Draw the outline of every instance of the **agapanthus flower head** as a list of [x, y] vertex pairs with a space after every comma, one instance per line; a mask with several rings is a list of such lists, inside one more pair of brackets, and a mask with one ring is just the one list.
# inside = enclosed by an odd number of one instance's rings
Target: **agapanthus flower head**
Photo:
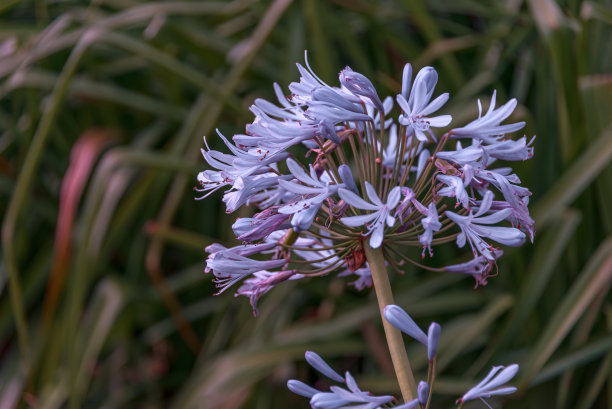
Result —
[[[228, 249], [212, 249], [206, 271], [213, 271], [222, 291], [233, 284], [245, 280], [237, 294], [249, 296], [252, 303], [273, 286], [289, 279], [327, 275], [333, 272], [359, 276], [354, 286], [361, 289], [372, 285], [365, 253], [366, 247], [383, 249], [388, 265], [397, 270], [405, 261], [433, 271], [461, 272], [472, 275], [478, 284], [485, 284], [503, 250], [496, 245], [521, 246], [527, 237], [533, 240], [535, 229], [527, 207], [530, 194], [508, 164], [533, 157], [533, 148], [525, 137], [514, 140], [506, 134], [522, 129], [524, 122], [506, 123], [517, 105], [515, 99], [497, 108], [495, 91], [488, 109], [484, 114], [479, 101], [479, 116], [468, 124], [451, 129], [453, 116], [442, 111], [450, 97], [448, 92], [437, 93], [438, 74], [433, 67], [424, 67], [413, 76], [413, 68], [409, 63], [404, 67], [401, 92], [394, 97], [381, 98], [370, 80], [348, 67], [340, 72], [338, 86], [328, 85], [316, 75], [306, 59], [305, 66], [298, 64], [300, 80], [289, 85], [290, 96], [286, 97], [278, 84], [274, 84], [277, 104], [258, 98], [250, 108], [255, 117], [244, 133], [228, 138], [217, 132], [228, 151], [221, 152], [207, 147], [201, 151], [210, 168], [197, 175], [202, 198], [222, 190], [227, 213], [233, 212], [244, 205], [259, 209], [253, 217], [239, 219], [233, 226], [236, 237], [243, 245]], [[433, 257], [436, 246], [454, 242], [461, 248], [469, 244], [474, 257], [473, 261], [440, 268], [424, 266], [406, 254], [406, 247], [418, 247], [422, 257]]]

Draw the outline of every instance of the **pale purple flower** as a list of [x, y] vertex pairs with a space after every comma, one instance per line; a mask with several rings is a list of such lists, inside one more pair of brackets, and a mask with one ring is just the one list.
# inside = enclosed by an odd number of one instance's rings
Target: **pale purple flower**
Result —
[[472, 388], [461, 397], [460, 401], [464, 402], [476, 399], [486, 398], [497, 395], [507, 395], [516, 392], [517, 388], [512, 386], [500, 387], [504, 384], [511, 380], [515, 376], [518, 371], [519, 367], [517, 364], [512, 364], [506, 367], [502, 366], [494, 366], [485, 378], [478, 384]]
[[524, 127], [525, 122], [519, 122], [511, 124], [501, 125], [501, 122], [510, 116], [514, 110], [517, 104], [516, 99], [512, 99], [500, 107], [495, 110], [496, 94], [494, 90], [491, 100], [488, 111], [482, 116], [482, 106], [479, 99], [478, 101], [479, 115], [478, 119], [474, 120], [464, 127], [453, 129], [451, 132], [452, 136], [461, 138], [465, 137], [472, 138], [479, 138], [489, 142], [495, 141], [498, 136], [516, 131]]
[[363, 409], [378, 409], [383, 405], [393, 401], [395, 398], [389, 395], [379, 396], [375, 396], [361, 390], [349, 372], [346, 372], [345, 377], [347, 389], [336, 386], [330, 386], [330, 392], [320, 392], [311, 397], [310, 403], [313, 408], [318, 409], [348, 408]]
[[432, 361], [436, 354], [441, 330], [440, 325], [434, 322], [430, 323], [427, 336], [422, 330], [414, 321], [407, 312], [400, 307], [392, 304], [386, 306], [383, 310], [383, 316], [389, 323], [398, 329], [424, 345], [428, 347], [428, 359]]
[[276, 285], [285, 281], [290, 280], [300, 279], [305, 276], [298, 274], [293, 270], [289, 271], [272, 272], [265, 270], [254, 273], [251, 278], [246, 279], [236, 292], [235, 296], [242, 295], [249, 297], [250, 303], [252, 307], [254, 315], [257, 316], [258, 312], [257, 303], [260, 297], [271, 289]]
[[341, 141], [338, 136], [334, 125], [329, 122], [330, 121], [322, 120], [319, 122], [318, 129], [319, 133], [324, 139], [328, 139], [337, 144], [341, 144]]
[[290, 391], [298, 395], [300, 395], [310, 399], [311, 397], [320, 392], [320, 391], [298, 380], [291, 379], [287, 382], [287, 386]]
[[454, 151], [444, 151], [437, 153], [437, 157], [443, 159], [462, 165], [479, 161], [478, 168], [485, 168], [489, 166], [498, 159], [509, 161], [523, 161], [529, 159], [533, 156], [533, 148], [531, 146], [535, 138], [533, 138], [528, 144], [525, 136], [517, 140], [503, 139], [490, 139], [488, 145], [484, 144], [482, 140], [474, 138], [471, 145], [466, 148], [462, 147], [460, 142], [457, 142], [457, 149]]
[[223, 173], [219, 171], [206, 170], [198, 173], [197, 179], [201, 187], [193, 189], [199, 192], [204, 192], [204, 195], [196, 198], [196, 200], [200, 200], [205, 198], [219, 189], [228, 186], [232, 186], [233, 180], [223, 175]]
[[479, 179], [496, 187], [502, 194], [508, 206], [495, 202], [495, 206], [491, 205], [491, 209], [506, 208], [512, 209], [510, 219], [514, 226], [521, 225], [529, 233], [533, 242], [534, 228], [534, 222], [529, 215], [529, 211], [527, 207], [528, 201], [528, 197], [532, 194], [529, 190], [516, 184], [521, 183], [519, 178], [514, 174], [510, 174], [512, 168], [501, 168], [492, 170], [475, 170], [475, 178]]
[[278, 179], [278, 184], [284, 189], [297, 195], [301, 195], [301, 200], [294, 200], [279, 209], [279, 213], [294, 215], [291, 222], [292, 226], [298, 231], [307, 230], [313, 222], [323, 202], [329, 197], [337, 193], [339, 188], [346, 186], [342, 183], [335, 183], [327, 173], [323, 173], [321, 177], [317, 176], [315, 169], [311, 164], [310, 169], [310, 176], [305, 172], [298, 163], [289, 158], [286, 162], [291, 173], [301, 184]]
[[383, 203], [373, 187], [370, 183], [365, 182], [366, 189], [368, 197], [372, 203], [369, 203], [351, 191], [344, 189], [338, 191], [339, 196], [348, 204], [358, 209], [374, 211], [371, 213], [355, 216], [342, 217], [341, 222], [350, 227], [356, 227], [365, 225], [368, 229], [367, 234], [371, 234], [370, 245], [374, 248], [378, 248], [382, 243], [384, 236], [384, 229], [385, 223], [391, 228], [395, 223], [395, 218], [389, 213], [398, 205], [400, 197], [400, 187], [395, 187], [390, 191], [387, 199], [387, 203]]
[[292, 93], [292, 101], [298, 104], [309, 104], [313, 98], [313, 92], [321, 88], [328, 89], [336, 93], [348, 102], [358, 104], [362, 101], [358, 97], [349, 92], [336, 87], [332, 87], [327, 84], [318, 77], [311, 68], [309, 64], [306, 52], [304, 53], [306, 68], [298, 63], [296, 65], [301, 76], [299, 82], [293, 82], [289, 85], [289, 89]]
[[278, 100], [287, 105], [281, 108], [263, 99], [257, 99], [250, 109], [255, 115], [255, 120], [246, 126], [247, 135], [238, 134], [233, 137], [234, 142], [242, 147], [258, 147], [262, 149], [276, 151], [283, 151], [299, 143], [313, 138], [320, 133], [320, 124], [306, 116], [303, 106], [290, 104], [285, 98]]
[[244, 204], [251, 203], [256, 195], [271, 191], [279, 185], [279, 181], [285, 179], [289, 179], [289, 176], [279, 176], [274, 173], [270, 172], [261, 175], [237, 177], [232, 184], [232, 188], [225, 192], [222, 200], [226, 205], [226, 213], [232, 213]]
[[277, 207], [271, 207], [257, 214], [252, 218], [239, 218], [232, 226], [234, 233], [239, 240], [250, 242], [263, 239], [273, 232], [275, 231], [289, 228], [291, 225], [288, 221], [290, 216], [285, 214], [280, 214]]
[[321, 241], [321, 242], [313, 240], [312, 242], [305, 246], [300, 247], [309, 247], [309, 250], [302, 250], [296, 249], [292, 252], [305, 260], [311, 261], [310, 267], [318, 268], [324, 268], [338, 263], [340, 259], [336, 255], [335, 250], [323, 248], [327, 246], [331, 245], [331, 241], [325, 240]]
[[402, 223], [403, 221], [403, 215], [409, 216], [412, 212], [413, 201], [421, 205], [416, 201], [414, 192], [411, 188], [407, 187], [400, 187], [401, 194], [405, 197], [404, 198], [397, 207], [395, 212], [395, 216], [399, 216]]
[[219, 136], [232, 153], [232, 155], [212, 150], [207, 146], [207, 150], [201, 149], [202, 153], [206, 161], [213, 167], [222, 171], [224, 176], [230, 179], [234, 179], [260, 173], [264, 173], [269, 171], [268, 166], [286, 158], [288, 153], [281, 151], [267, 150], [259, 148], [252, 148], [245, 150], [239, 148], [235, 146], [224, 137], [218, 129], [217, 131]]
[[219, 293], [223, 292], [233, 284], [250, 275], [259, 271], [273, 269], [283, 266], [287, 262], [284, 260], [254, 260], [247, 257], [251, 255], [264, 252], [273, 249], [275, 244], [267, 244], [248, 245], [238, 246], [231, 248], [226, 248], [218, 244], [212, 245], [206, 248], [206, 251], [210, 253], [207, 262], [206, 272], [212, 271], [216, 278], [215, 281], [221, 289]]
[[464, 208], [469, 208], [469, 196], [465, 188], [469, 184], [470, 180], [464, 181], [461, 177], [440, 174], [436, 176], [438, 180], [447, 186], [436, 191], [439, 196], [450, 197], [455, 197], [457, 201], [457, 206], [460, 202]]
[[[410, 90], [412, 82], [412, 67], [410, 63], [406, 63], [403, 70], [402, 81], [402, 87], [401, 94], [407, 101], [410, 97]], [[433, 94], [433, 89], [432, 92]]]
[[[447, 266], [443, 267], [446, 272], [460, 273], [472, 275], [476, 282], [476, 286], [481, 285], [486, 285], [488, 277], [492, 276], [491, 272], [495, 265], [495, 260], [491, 260], [484, 256], [480, 255], [467, 262]], [[499, 249], [492, 254], [497, 259], [503, 255], [503, 250]]]
[[343, 183], [336, 183], [328, 173], [324, 173], [319, 177], [311, 164], [310, 169], [310, 174], [306, 173], [299, 164], [289, 157], [286, 162], [290, 172], [300, 183], [281, 180], [278, 183], [286, 190], [296, 194], [305, 196], [306, 198], [300, 201], [286, 205], [279, 212], [289, 214], [293, 214], [301, 208], [313, 203], [322, 203], [324, 200], [337, 192], [339, 188], [346, 187]]
[[417, 387], [417, 393], [418, 399], [420, 404], [424, 407], [426, 406], [428, 400], [429, 390], [429, 385], [428, 383], [424, 381], [420, 381]]
[[396, 305], [387, 305], [383, 311], [384, 318], [392, 325], [426, 346], [428, 342], [427, 336], [408, 314], [400, 307]]
[[[429, 115], [440, 109], [448, 100], [449, 94], [445, 93], [430, 102], [432, 96], [437, 82], [437, 73], [432, 67], [424, 67], [416, 76], [408, 101], [403, 94], [397, 95], [397, 101], [404, 113], [398, 119], [399, 123], [408, 127], [415, 132], [415, 135], [419, 141], [426, 142], [430, 139], [431, 133], [430, 127], [445, 127], [451, 122], [452, 118], [450, 115], [442, 115], [434, 117], [429, 117]], [[429, 136], [424, 132], [430, 133]]]
[[322, 374], [329, 378], [338, 382], [343, 382], [346, 380], [334, 370], [316, 353], [308, 350], [305, 354], [305, 358], [309, 365]]
[[427, 248], [431, 257], [433, 253], [431, 247], [431, 243], [433, 239], [433, 233], [439, 231], [442, 226], [439, 220], [439, 216], [437, 211], [436, 202], [430, 203], [426, 212], [426, 216], [421, 221], [422, 225], [424, 229], [424, 233], [419, 236], [419, 240], [423, 248], [423, 258]]
[[419, 154], [417, 165], [416, 169], [414, 169], [416, 172], [416, 176], [417, 180], [420, 177], [423, 170], [428, 160], [430, 159], [431, 155], [428, 149], [423, 149]]
[[533, 137], [528, 144], [525, 136], [517, 140], [505, 139], [500, 139], [489, 145], [483, 145], [482, 147], [487, 157], [485, 161], [488, 166], [491, 162], [488, 157], [508, 161], [523, 161], [533, 157], [533, 149], [532, 145], [536, 137]]
[[360, 193], [359, 192], [357, 187], [351, 170], [349, 165], [343, 164], [338, 167], [338, 172], [341, 178], [345, 188], [351, 191], [356, 194]]
[[475, 162], [482, 158], [483, 150], [479, 143], [471, 145], [466, 148], [462, 147], [460, 142], [457, 142], [456, 149], [455, 151], [442, 151], [437, 153], [435, 157], [442, 159], [461, 165]]
[[511, 212], [507, 219], [515, 227], [527, 233], [532, 243], [535, 235], [535, 222], [530, 216], [529, 211], [527, 206], [529, 201], [529, 197], [524, 197], [516, 202], [517, 207], [512, 207], [509, 202], [501, 201], [493, 201], [490, 209], [496, 210], [510, 208]]
[[305, 114], [311, 119], [320, 121], [323, 120], [331, 122], [335, 124], [336, 123], [347, 121], [367, 121], [372, 120], [370, 116], [364, 113], [351, 111], [338, 105], [325, 101], [312, 101], [310, 104]]
[[445, 212], [446, 216], [456, 223], [462, 231], [457, 238], [457, 245], [461, 247], [465, 246], [466, 242], [469, 242], [476, 257], [479, 253], [489, 260], [495, 260], [495, 251], [491, 245], [484, 241], [483, 237], [488, 238], [502, 244], [514, 247], [522, 245], [525, 240], [525, 234], [518, 229], [509, 227], [487, 226], [498, 223], [508, 217], [511, 213], [511, 209], [504, 209], [485, 216], [484, 214], [490, 210], [492, 200], [492, 196], [491, 192], [487, 192], [478, 211], [474, 215], [471, 210], [468, 215], [464, 216], [448, 211]]
[[436, 355], [439, 341], [441, 333], [441, 327], [437, 322], [432, 322], [429, 328], [427, 337], [428, 341], [427, 345], [428, 351], [428, 361], [432, 361]]
[[350, 283], [350, 285], [354, 286], [359, 292], [366, 288], [372, 288], [373, 284], [371, 273], [368, 263], [366, 262], [364, 266], [354, 271], [347, 269], [342, 272], [338, 274], [338, 277], [357, 276], [356, 280]]
[[384, 113], [384, 107], [372, 83], [363, 75], [354, 71], [349, 67], [347, 67], [341, 71], [339, 78], [342, 85], [352, 93], [361, 97], [365, 97], [370, 103], [380, 111]]

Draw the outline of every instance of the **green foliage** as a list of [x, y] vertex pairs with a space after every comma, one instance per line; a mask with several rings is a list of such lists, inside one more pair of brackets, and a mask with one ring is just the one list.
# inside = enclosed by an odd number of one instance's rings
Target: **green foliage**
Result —
[[[397, 302], [422, 324], [435, 320], [443, 324], [435, 407], [447, 407], [493, 364], [520, 363], [520, 391], [508, 407], [602, 408], [612, 406], [612, 306], [608, 293], [612, 277], [612, 12], [610, 1], [484, 1], [304, 1], [159, 2], [107, 0], [84, 3], [11, 0], [0, 4], [0, 205], [3, 210], [0, 301], [0, 407], [254, 408], [307, 407], [307, 402], [285, 390], [287, 377], [313, 378], [303, 361], [304, 350], [313, 349], [340, 367], [361, 374], [360, 385], [376, 392], [397, 392], [373, 294], [354, 292], [342, 278], [328, 278], [280, 285], [261, 300], [259, 317], [253, 318], [247, 301], [228, 294], [212, 298], [214, 288], [203, 271], [206, 244], [232, 241], [231, 218], [225, 215], [219, 199], [196, 202], [190, 188], [204, 163], [198, 152], [205, 134], [211, 147], [220, 145], [214, 134], [215, 126], [227, 134], [242, 131], [250, 116], [247, 108], [256, 96], [273, 98], [272, 82], [285, 86], [298, 77], [294, 63], [303, 60], [303, 49], [309, 49], [312, 65], [331, 83], [346, 64], [370, 77], [382, 91], [399, 92], [402, 65], [434, 65], [440, 72], [440, 88], [451, 91], [456, 124], [476, 115], [475, 99], [497, 89], [501, 98], [516, 97], [521, 104], [515, 115], [527, 121], [527, 135], [536, 134], [535, 158], [516, 171], [534, 193], [531, 208], [538, 228], [535, 243], [507, 253], [499, 264], [499, 276], [477, 290], [463, 277], [410, 270], [391, 279]], [[427, 371], [421, 346], [409, 344], [408, 352], [418, 377]], [[450, 261], [462, 256], [449, 248], [439, 250], [434, 260]]]

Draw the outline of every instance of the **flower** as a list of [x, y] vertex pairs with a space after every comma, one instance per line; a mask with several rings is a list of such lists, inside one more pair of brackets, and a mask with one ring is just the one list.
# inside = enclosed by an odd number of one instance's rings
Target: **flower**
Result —
[[257, 214], [252, 218], [239, 218], [232, 226], [233, 231], [237, 239], [248, 242], [251, 242], [263, 239], [275, 231], [289, 228], [291, 225], [288, 221], [289, 215], [278, 213], [278, 206], [267, 209]]
[[506, 367], [502, 366], [494, 366], [483, 380], [464, 394], [458, 401], [465, 402], [470, 400], [486, 398], [497, 395], [505, 395], [515, 393], [518, 388], [511, 386], [499, 387], [511, 380], [516, 374], [519, 368], [518, 364], [512, 364]]
[[305, 276], [296, 273], [296, 271], [288, 271], [272, 272], [264, 270], [253, 273], [252, 278], [246, 279], [241, 287], [236, 292], [235, 296], [241, 295], [248, 296], [255, 316], [258, 314], [257, 302], [261, 296], [267, 292], [276, 285], [282, 282], [289, 280], [301, 279]]
[[[487, 285], [487, 280], [491, 275], [492, 268], [496, 265], [495, 260], [491, 260], [484, 256], [480, 255], [467, 262], [446, 266], [444, 267], [444, 271], [450, 272], [461, 273], [472, 275], [476, 282], [476, 286], [481, 285]], [[496, 259], [503, 255], [503, 250], [499, 249], [492, 254]]]
[[517, 104], [517, 99], [512, 99], [500, 107], [495, 110], [496, 96], [496, 92], [494, 90], [488, 110], [483, 117], [480, 100], [478, 100], [479, 115], [477, 119], [462, 127], [453, 129], [451, 132], [454, 138], [468, 137], [473, 138], [479, 138], [488, 141], [495, 141], [497, 136], [516, 131], [524, 127], [525, 122], [520, 122], [504, 125], [500, 123], [510, 116], [514, 110]]
[[439, 221], [439, 218], [435, 202], [432, 202], [426, 211], [422, 211], [422, 213], [427, 215], [421, 221], [422, 225], [424, 229], [424, 233], [419, 236], [419, 240], [423, 248], [423, 252], [422, 256], [424, 257], [425, 249], [428, 249], [430, 256], [433, 256], [431, 245], [433, 238], [433, 233], [439, 231], [442, 225]]
[[395, 223], [395, 217], [391, 216], [391, 211], [398, 205], [400, 197], [400, 188], [396, 187], [392, 189], [388, 196], [387, 203], [382, 202], [372, 185], [366, 181], [366, 189], [368, 197], [373, 204], [367, 202], [351, 191], [344, 189], [338, 191], [339, 195], [345, 202], [354, 207], [360, 209], [373, 211], [373, 213], [362, 215], [344, 217], [341, 219], [342, 223], [350, 227], [356, 227], [365, 225], [368, 229], [368, 234], [371, 234], [370, 245], [373, 248], [377, 248], [381, 245], [384, 235], [384, 229], [385, 223], [391, 228]]
[[399, 306], [391, 304], [386, 306], [383, 311], [383, 316], [390, 324], [428, 347], [428, 360], [433, 360], [437, 353], [437, 349], [441, 330], [440, 325], [434, 322], [431, 323], [427, 335], [423, 332], [408, 314]]
[[[419, 71], [413, 85], [413, 86], [407, 101], [405, 95], [401, 94], [397, 95], [397, 101], [404, 113], [398, 120], [400, 124], [405, 125], [414, 130], [416, 138], [420, 141], [425, 142], [429, 139], [425, 132], [429, 131], [430, 127], [445, 127], [451, 122], [452, 118], [450, 115], [442, 115], [435, 117], [428, 117], [428, 115], [438, 110], [449, 100], [449, 93], [444, 93], [431, 102], [430, 101], [434, 91], [438, 76], [436, 71], [431, 67], [425, 67]], [[408, 88], [408, 84], [402, 86]]]
[[427, 403], [429, 394], [429, 387], [428, 383], [424, 381], [420, 381], [417, 387], [417, 392], [418, 400], [421, 405], [421, 406], [425, 407]]
[[488, 225], [497, 223], [509, 217], [511, 213], [510, 209], [497, 210], [497, 212], [484, 216], [482, 216], [490, 210], [492, 201], [492, 193], [488, 191], [478, 211], [474, 215], [471, 210], [467, 216], [462, 216], [453, 212], [445, 211], [446, 215], [458, 225], [462, 232], [457, 237], [457, 243], [459, 247], [463, 247], [466, 243], [466, 241], [470, 243], [475, 257], [479, 254], [490, 260], [495, 260], [495, 249], [482, 238], [485, 237], [491, 239], [499, 243], [515, 247], [522, 245], [525, 240], [525, 234], [516, 228], [487, 226]]

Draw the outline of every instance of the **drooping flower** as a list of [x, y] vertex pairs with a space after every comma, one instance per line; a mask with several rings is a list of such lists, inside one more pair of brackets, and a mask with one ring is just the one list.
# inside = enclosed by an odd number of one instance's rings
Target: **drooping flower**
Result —
[[[476, 286], [481, 285], [487, 285], [487, 279], [492, 275], [491, 273], [495, 265], [495, 260], [491, 260], [481, 255], [480, 255], [467, 262], [445, 266], [444, 271], [456, 273], [462, 273], [470, 275], [476, 280]], [[496, 259], [503, 255], [503, 250], [499, 249], [493, 253]]]
[[466, 217], [453, 212], [447, 211], [444, 213], [459, 226], [461, 232], [457, 237], [457, 243], [459, 247], [465, 246], [466, 242], [469, 242], [475, 257], [479, 254], [490, 260], [495, 260], [495, 249], [482, 238], [484, 237], [490, 239], [502, 244], [514, 247], [522, 245], [525, 240], [525, 234], [518, 229], [510, 227], [505, 227], [489, 226], [489, 225], [498, 223], [510, 216], [512, 210], [508, 209], [499, 210], [489, 215], [483, 215], [490, 210], [492, 201], [492, 195], [490, 191], [486, 194], [478, 211], [473, 215], [471, 211]]
[[304, 276], [292, 270], [288, 271], [271, 272], [266, 270], [254, 272], [251, 278], [246, 279], [236, 292], [235, 296], [242, 295], [249, 297], [250, 302], [253, 309], [254, 316], [258, 314], [257, 303], [260, 297], [276, 285], [285, 281], [303, 278]]
[[439, 221], [439, 216], [437, 210], [436, 205], [433, 201], [424, 213], [426, 216], [421, 221], [422, 225], [424, 229], [424, 233], [419, 236], [419, 240], [423, 248], [423, 258], [426, 249], [429, 250], [430, 256], [433, 256], [431, 245], [433, 238], [433, 233], [439, 231], [442, 225]]

